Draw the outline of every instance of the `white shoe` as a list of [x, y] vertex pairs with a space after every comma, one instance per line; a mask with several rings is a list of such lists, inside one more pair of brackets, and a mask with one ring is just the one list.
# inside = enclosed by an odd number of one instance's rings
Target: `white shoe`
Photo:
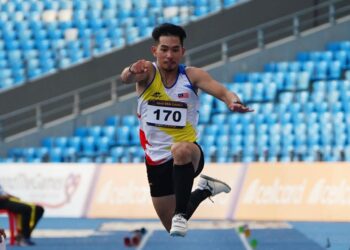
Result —
[[172, 219], [172, 224], [170, 232], [171, 237], [172, 236], [179, 236], [183, 237], [186, 235], [188, 227], [187, 223], [187, 219], [181, 214], [175, 214]]
[[222, 192], [229, 193], [231, 190], [230, 186], [223, 182], [214, 178], [201, 174], [200, 177], [198, 184], [198, 189], [203, 190], [208, 190], [211, 192], [211, 196], [214, 196]]

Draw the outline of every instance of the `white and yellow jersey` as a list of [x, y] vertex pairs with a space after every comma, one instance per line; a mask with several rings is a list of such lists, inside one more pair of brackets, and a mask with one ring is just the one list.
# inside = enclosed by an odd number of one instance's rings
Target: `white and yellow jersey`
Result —
[[140, 140], [146, 156], [146, 160], [149, 165], [158, 165], [164, 163], [172, 158], [171, 151], [171, 146], [176, 142], [195, 142], [197, 139], [197, 129], [199, 106], [199, 98], [197, 94], [197, 89], [194, 88], [187, 76], [184, 65], [179, 65], [179, 70], [177, 79], [172, 86], [168, 88], [163, 85], [160, 73], [155, 63], [153, 64], [156, 70], [153, 80], [149, 83], [144, 91], [138, 98], [138, 106], [137, 111], [140, 123]]

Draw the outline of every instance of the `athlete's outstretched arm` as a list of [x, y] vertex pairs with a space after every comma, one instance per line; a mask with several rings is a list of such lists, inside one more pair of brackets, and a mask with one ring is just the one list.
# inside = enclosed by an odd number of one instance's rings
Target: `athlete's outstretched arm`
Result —
[[240, 112], [244, 113], [247, 112], [253, 112], [253, 110], [243, 104], [237, 94], [228, 90], [227, 88], [217, 81], [212, 78], [207, 72], [199, 68], [189, 67], [187, 72], [193, 84], [200, 89], [209, 94], [219, 99], [224, 102], [231, 111]]
[[153, 67], [151, 62], [143, 59], [142, 59], [133, 63], [129, 66], [125, 68], [124, 69], [121, 74], [121, 79], [123, 83], [133, 83], [137, 82], [139, 83], [143, 82], [147, 82], [150, 77], [150, 76], [153, 71]]

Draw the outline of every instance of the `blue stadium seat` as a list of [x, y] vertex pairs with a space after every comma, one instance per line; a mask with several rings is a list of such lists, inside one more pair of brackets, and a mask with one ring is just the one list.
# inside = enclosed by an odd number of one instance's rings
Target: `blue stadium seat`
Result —
[[331, 63], [330, 61], [329, 68], [329, 78], [332, 79], [339, 79], [341, 78], [342, 70], [342, 66], [340, 61], [332, 61]]
[[225, 163], [230, 162], [229, 159], [229, 148], [226, 146], [225, 146], [218, 148], [218, 150], [216, 152], [216, 156], [215, 154], [216, 160], [214, 160], [218, 163]]
[[334, 56], [334, 58], [335, 60], [340, 62], [340, 65], [342, 69], [348, 68], [346, 67], [349, 65], [349, 61], [348, 54], [349, 52], [342, 50], [338, 50], [340, 51], [335, 51], [333, 52]]
[[114, 162], [120, 162], [122, 157], [123, 157], [124, 153], [124, 148], [120, 146], [116, 147], [111, 148], [110, 153], [111, 157], [112, 157]]
[[209, 104], [204, 104], [199, 111], [199, 124], [204, 124], [209, 122], [211, 118], [212, 108], [213, 107]]
[[130, 127], [138, 125], [138, 120], [136, 116], [137, 115], [125, 115], [121, 117], [121, 125], [124, 126], [128, 126]]
[[264, 92], [264, 84], [260, 82], [261, 83], [255, 83], [252, 89], [253, 89], [253, 93], [250, 100], [257, 102], [260, 102], [265, 101]]
[[81, 144], [81, 152], [82, 156], [93, 156], [95, 155], [96, 145], [96, 140], [95, 138], [91, 136], [86, 136], [88, 137], [82, 137]]
[[200, 99], [201, 104], [213, 105], [212, 104], [214, 100], [214, 97], [206, 93], [201, 93], [199, 97]]
[[144, 160], [144, 151], [142, 147], [138, 146], [127, 147], [127, 152], [134, 163], [139, 162], [143, 162]]
[[314, 78], [315, 62], [311, 61], [306, 61], [302, 62], [302, 70], [308, 73], [309, 73], [309, 74], [311, 77], [311, 79], [315, 79]]
[[211, 134], [204, 134], [200, 139], [200, 145], [204, 148], [209, 148], [215, 145], [215, 137], [216, 139], [215, 135]]
[[67, 146], [68, 142], [68, 138], [66, 137], [58, 137], [54, 138], [54, 147], [65, 148]]
[[220, 125], [216, 124], [207, 124], [204, 128], [204, 135], [210, 135], [215, 136], [217, 135], [219, 128], [220, 130]]
[[54, 138], [52, 137], [47, 137], [43, 139], [42, 142], [42, 146], [47, 148], [51, 148], [54, 147], [55, 143], [54, 142]]
[[110, 141], [115, 141], [116, 137], [116, 126], [102, 126], [101, 129], [101, 134], [99, 135], [104, 136], [105, 136], [109, 138]]
[[242, 132], [243, 130], [243, 125], [239, 123], [229, 123], [229, 134], [232, 135], [240, 135], [244, 132]]
[[287, 73], [289, 69], [289, 62], [280, 62], [276, 63], [275, 67], [275, 71], [278, 72]]
[[74, 134], [75, 136], [84, 137], [88, 135], [88, 128], [86, 127], [78, 127], [77, 129], [76, 127]]
[[111, 146], [111, 142], [109, 138], [110, 137], [105, 136], [101, 136], [101, 137], [96, 138], [96, 153], [102, 155], [108, 155]]
[[76, 152], [79, 152], [81, 149], [82, 137], [80, 136], [71, 136], [73, 137], [68, 137], [67, 140], [67, 147], [69, 147], [74, 148]]
[[259, 72], [252, 72], [248, 74], [247, 75], [247, 80], [246, 80], [247, 82], [256, 83], [261, 82], [261, 73]]
[[350, 162], [350, 145], [348, 144], [344, 149], [344, 154], [345, 160], [346, 162]]
[[115, 116], [111, 116], [107, 118], [106, 123], [106, 125], [115, 126], [119, 126], [120, 124], [120, 118], [121, 120], [120, 116], [116, 115]]
[[225, 114], [213, 114], [211, 119], [213, 124], [220, 125], [222, 125], [226, 123], [226, 121], [227, 115]]
[[62, 148], [56, 147], [52, 147], [54, 148], [50, 148], [48, 152], [49, 161], [51, 162], [55, 162], [58, 163], [63, 161], [62, 154]]
[[78, 150], [74, 147], [67, 147], [62, 150], [62, 155], [64, 163], [65, 162], [76, 162], [78, 157], [77, 155], [78, 155], [79, 150]]
[[140, 145], [140, 144], [139, 127], [137, 126], [134, 126], [130, 127], [130, 145]]
[[102, 134], [102, 127], [100, 126], [91, 126], [93, 127], [88, 127], [87, 130], [87, 136], [91, 136], [95, 138], [95, 139], [99, 138]]
[[120, 126], [116, 128], [116, 134], [117, 138], [116, 141], [118, 145], [120, 145], [125, 146], [130, 144], [130, 127], [126, 126]]
[[264, 101], [268, 101], [270, 102], [274, 100], [277, 94], [277, 84], [273, 82], [268, 83], [264, 84], [264, 88], [263, 99]]
[[327, 79], [328, 73], [328, 62], [326, 61], [319, 61], [314, 64], [314, 71], [313, 78], [314, 80], [318, 80]]
[[296, 73], [301, 71], [301, 63], [298, 61], [291, 61], [293, 62], [289, 62], [288, 65], [288, 71], [291, 72], [296, 72]]
[[217, 147], [218, 151], [222, 149], [224, 147], [228, 147], [230, 142], [229, 139], [230, 138], [226, 135], [220, 135], [216, 137], [215, 142], [215, 146]]
[[48, 153], [49, 149], [45, 147], [36, 147], [38, 148], [34, 148], [34, 156], [37, 158], [41, 159], [41, 161], [47, 161], [48, 159]]

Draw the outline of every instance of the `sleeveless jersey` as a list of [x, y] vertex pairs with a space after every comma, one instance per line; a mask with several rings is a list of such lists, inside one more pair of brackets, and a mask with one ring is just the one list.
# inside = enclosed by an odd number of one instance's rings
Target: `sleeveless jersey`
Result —
[[153, 80], [149, 83], [144, 91], [138, 98], [138, 104], [137, 111], [140, 124], [140, 141], [145, 153], [146, 162], [150, 165], [158, 165], [172, 159], [171, 150], [171, 145], [177, 142], [195, 142], [197, 139], [197, 128], [199, 108], [199, 98], [197, 94], [197, 89], [194, 88], [187, 76], [184, 65], [179, 65], [179, 70], [176, 81], [172, 86], [168, 88], [163, 85], [160, 72], [155, 63], [152, 63], [156, 70]]

